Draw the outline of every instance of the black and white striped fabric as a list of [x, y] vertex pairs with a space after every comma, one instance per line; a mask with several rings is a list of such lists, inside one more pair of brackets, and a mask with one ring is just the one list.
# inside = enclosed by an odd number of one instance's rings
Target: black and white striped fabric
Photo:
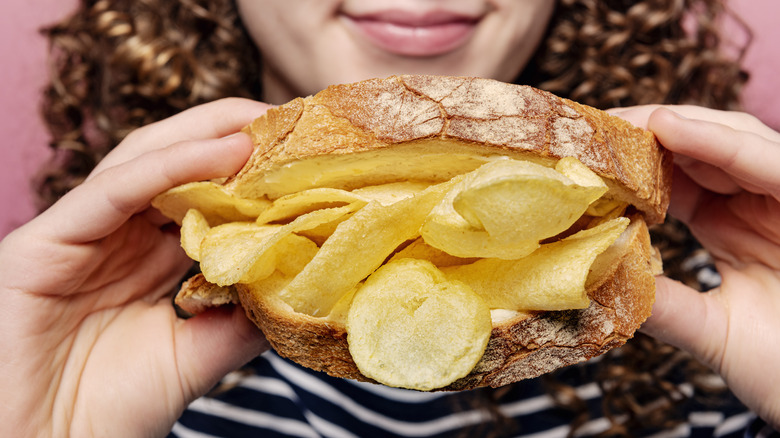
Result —
[[[543, 438], [564, 438], [568, 435], [572, 414], [556, 407], [539, 378], [513, 384], [497, 405], [501, 413], [512, 421], [496, 425], [486, 410], [474, 406], [474, 399], [485, 396], [488, 392], [474, 391], [459, 393], [423, 393], [334, 378], [301, 367], [270, 352], [259, 357], [251, 363], [251, 373], [237, 377], [231, 389], [219, 394], [195, 400], [173, 428], [169, 436], [185, 438], [226, 437], [401, 437], [508, 436]], [[673, 430], [648, 430], [641, 435], [656, 438], [687, 437], [691, 436], [732, 438], [744, 436], [755, 417], [733, 398], [714, 407], [693, 398], [683, 406], [682, 421]], [[573, 383], [578, 396], [587, 403], [591, 419], [576, 430], [576, 436], [596, 435], [610, 428], [610, 421], [601, 416], [601, 390], [588, 376], [592, 373], [593, 362], [568, 368], [560, 377]], [[679, 388], [688, 395], [693, 389], [683, 382]], [[502, 431], [499, 435], [491, 435], [497, 427]]]

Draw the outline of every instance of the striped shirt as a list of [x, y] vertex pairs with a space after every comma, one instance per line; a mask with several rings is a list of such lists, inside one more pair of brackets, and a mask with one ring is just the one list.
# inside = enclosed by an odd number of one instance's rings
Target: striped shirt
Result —
[[[490, 392], [481, 390], [456, 393], [440, 392], [428, 393], [400, 389], [336, 378], [303, 368], [269, 351], [250, 363], [251, 374], [239, 376], [232, 375], [227, 378], [236, 380], [230, 390], [199, 399], [192, 403], [172, 429], [170, 437], [186, 438], [263, 436], [268, 437], [423, 437], [486, 436], [497, 426], [485, 409], [474, 406], [474, 399], [485, 396]], [[573, 414], [557, 407], [539, 378], [512, 384], [498, 402], [498, 409], [510, 422], [500, 426], [502, 436], [542, 438], [565, 438], [569, 433]], [[715, 406], [691, 396], [681, 407], [681, 420], [673, 429], [637, 431], [635, 435], [656, 438], [669, 438], [694, 436], [734, 438], [743, 436], [756, 417], [731, 396], [727, 395]], [[576, 430], [576, 436], [591, 436], [606, 431], [612, 424], [601, 413], [602, 391], [590, 376], [595, 370], [595, 361], [570, 367], [558, 376], [564, 383], [587, 382], [574, 386], [576, 393], [588, 406], [590, 420]], [[693, 395], [693, 387], [681, 382], [679, 390], [686, 395]]]
[[[332, 438], [375, 437], [476, 437], [490, 436], [538, 438], [565, 438], [570, 436], [573, 413], [557, 406], [541, 379], [524, 380], [506, 387], [498, 401], [487, 401], [492, 391], [483, 389], [461, 392], [418, 392], [336, 378], [304, 368], [269, 351], [251, 362], [245, 374], [232, 373], [226, 379], [227, 390], [194, 401], [174, 426], [169, 436], [182, 438], [243, 437], [325, 437]], [[733, 438], [780, 438], [779, 434], [748, 410], [728, 391], [716, 399], [697, 396], [693, 386], [680, 377], [677, 390], [688, 397], [680, 403], [674, 427], [629, 431], [631, 435], [652, 438], [712, 437]], [[573, 432], [575, 437], [599, 435], [609, 429], [612, 422], [604, 416], [604, 397], [595, 377], [599, 357], [587, 362], [569, 367], [555, 374], [560, 382], [571, 386], [586, 405], [589, 418]], [[708, 257], [690, 257], [685, 268], [696, 272], [702, 291], [718, 286], [720, 278]], [[484, 407], [489, 404], [496, 407], [504, 421], [498, 422]]]

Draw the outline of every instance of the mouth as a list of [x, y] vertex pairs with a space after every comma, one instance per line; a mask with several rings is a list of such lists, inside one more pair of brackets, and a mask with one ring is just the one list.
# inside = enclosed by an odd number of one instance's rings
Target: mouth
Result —
[[395, 55], [415, 57], [428, 57], [442, 55], [453, 51], [463, 46], [470, 39], [482, 17], [471, 17], [444, 11], [433, 11], [422, 14], [418, 14], [399, 10], [391, 10], [358, 16], [341, 13], [341, 18], [357, 36], [379, 49]]

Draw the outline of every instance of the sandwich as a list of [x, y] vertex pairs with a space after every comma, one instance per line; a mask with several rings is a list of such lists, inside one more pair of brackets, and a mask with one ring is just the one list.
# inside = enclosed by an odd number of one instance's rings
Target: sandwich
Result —
[[408, 75], [334, 86], [274, 108], [245, 128], [255, 147], [244, 168], [227, 179], [188, 183], [157, 196], [152, 204], [181, 226], [182, 247], [200, 266], [200, 273], [184, 282], [176, 298], [177, 306], [193, 315], [218, 305], [239, 303], [278, 353], [302, 365], [335, 376], [418, 390], [464, 390], [484, 386], [501, 386], [592, 358], [625, 343], [651, 313], [660, 261], [650, 242], [648, 226], [664, 221], [671, 182], [671, 156], [650, 133], [608, 113], [529, 87], [478, 78]]

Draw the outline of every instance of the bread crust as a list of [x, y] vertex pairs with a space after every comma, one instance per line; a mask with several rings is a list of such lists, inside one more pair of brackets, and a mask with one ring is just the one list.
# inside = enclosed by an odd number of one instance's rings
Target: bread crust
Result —
[[[672, 171], [671, 153], [660, 147], [652, 133], [635, 127], [622, 119], [535, 88], [479, 78], [424, 76], [398, 76], [330, 87], [316, 95], [297, 99], [271, 110], [246, 128], [256, 147], [246, 166], [225, 185], [240, 197], [257, 198], [269, 195], [264, 180], [290, 163], [321, 157], [357, 154], [425, 142], [424, 150], [440, 148], [442, 153], [457, 152], [463, 149], [479, 154], [554, 160], [567, 156], [574, 156], [605, 179], [613, 195], [639, 209], [649, 224], [662, 222], [668, 205]], [[391, 171], [385, 176], [378, 170], [370, 176], [376, 184], [409, 177]], [[273, 198], [285, 193], [270, 193]]]

